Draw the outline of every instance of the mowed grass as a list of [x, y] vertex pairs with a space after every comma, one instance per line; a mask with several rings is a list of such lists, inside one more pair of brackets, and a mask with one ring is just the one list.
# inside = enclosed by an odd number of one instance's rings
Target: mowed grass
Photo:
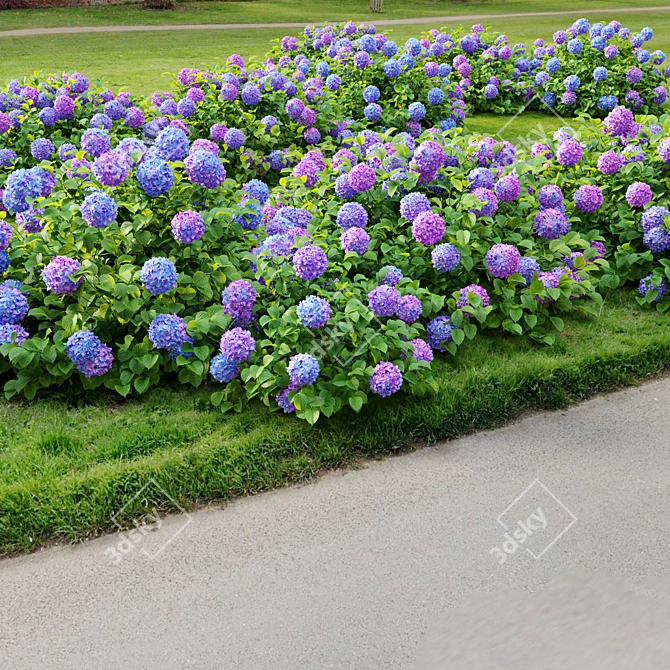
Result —
[[412, 446], [417, 441], [453, 438], [475, 430], [496, 427], [530, 409], [554, 409], [653, 375], [670, 367], [670, 336], [665, 315], [638, 307], [629, 291], [608, 295], [599, 318], [572, 317], [554, 347], [539, 346], [526, 338], [481, 334], [461, 349], [457, 357], [439, 357], [434, 365], [439, 391], [428, 398], [398, 397], [385, 401], [375, 399], [358, 415], [348, 410], [313, 427], [254, 403], [240, 414], [222, 414], [208, 404], [209, 389], [163, 387], [137, 399], [125, 401], [102, 394], [93, 397], [51, 396], [32, 402], [13, 401], [0, 403], [0, 554], [29, 550], [50, 539], [77, 540], [114, 527], [112, 518], [145, 484], [156, 482], [126, 508], [119, 520], [128, 524], [150, 506], [168, 510], [243, 495], [307, 479], [321, 470], [354, 463], [358, 459], [399, 452]]
[[[183, 67], [210, 68], [224, 60], [230, 53], [238, 53], [247, 58], [251, 56], [262, 57], [267, 51], [271, 41], [287, 34], [299, 34], [300, 29], [240, 29], [161, 32], [103, 33], [0, 38], [0, 82], [38, 72], [81, 71], [93, 78], [104, 80], [115, 90], [122, 89], [145, 96], [169, 86], [170, 80], [166, 73], [175, 73]], [[601, 14], [588, 15], [591, 21], [609, 21], [617, 17], [616, 9], [631, 4], [609, 0], [599, 3], [568, 0], [559, 9], [576, 9], [576, 16], [487, 19], [484, 23], [507, 35], [511, 43], [522, 42], [530, 45], [538, 36], [550, 41], [553, 32], [570, 24], [582, 9], [602, 5], [606, 7]], [[334, 19], [324, 7], [310, 2], [243, 3], [222, 3], [248, 8], [250, 12], [265, 7], [261, 16], [266, 21], [282, 21], [280, 10], [287, 7], [297, 14], [291, 18], [304, 23]], [[648, 25], [654, 28], [656, 35], [650, 44], [653, 49], [661, 49], [670, 54], [670, 11], [659, 11], [621, 15], [622, 22], [634, 31]], [[549, 2], [525, 2], [467, 3], [468, 14], [481, 9], [508, 11], [551, 11], [557, 4]], [[451, 14], [464, 9], [463, 4], [416, 2], [389, 3], [390, 7], [424, 16], [431, 14], [426, 7], [440, 7]], [[406, 24], [384, 28], [399, 43], [435, 26]], [[117, 7], [61, 10], [72, 14], [73, 20], [69, 25], [76, 25], [74, 18], [86, 15], [85, 11], [122, 11]], [[11, 14], [41, 15], [36, 9], [23, 12], [0, 12], [0, 20]], [[160, 22], [170, 21], [170, 13], [159, 13]], [[353, 6], [353, 1], [345, 0], [343, 7]], [[376, 19], [368, 13], [358, 18]], [[446, 27], [453, 30], [458, 24], [454, 22]], [[208, 21], [191, 19], [190, 22], [206, 23]], [[341, 10], [344, 18], [349, 17], [348, 11]], [[135, 11], [152, 16], [157, 13]], [[310, 7], [315, 7], [315, 15], [310, 13]], [[132, 16], [133, 9], [127, 9], [128, 16]], [[221, 3], [199, 3], [207, 6]]]
[[[369, 11], [367, 0], [338, 0], [334, 3], [324, 3], [319, 0], [218, 1], [178, 0], [178, 9], [174, 11], [149, 11], [141, 9], [140, 3], [118, 6], [62, 8], [58, 9], [9, 10], [0, 12], [0, 30], [70, 26], [193, 24], [216, 23], [334, 22], [350, 20], [360, 21], [393, 20], [437, 16], [462, 16], [527, 12], [574, 11], [604, 9], [612, 11], [637, 6], [629, 0], [565, 0], [559, 4], [554, 0], [384, 0], [384, 12], [374, 14]], [[669, 5], [668, 0], [640, 0], [639, 7], [659, 7]]]

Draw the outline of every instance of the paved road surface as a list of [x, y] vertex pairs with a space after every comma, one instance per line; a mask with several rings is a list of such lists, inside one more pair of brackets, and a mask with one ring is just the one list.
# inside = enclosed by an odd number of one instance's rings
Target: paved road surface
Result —
[[214, 670], [343, 670], [496, 668], [646, 670], [670, 668], [670, 521], [670, 379], [593, 400], [564, 412], [534, 415], [514, 425], [348, 471], [330, 474], [309, 485], [272, 492], [194, 513], [181, 533], [159, 551], [189, 520], [183, 516], [169, 517], [158, 530], [131, 543], [114, 534], [76, 547], [58, 547], [0, 562], [0, 667], [15, 670]]
[[[310, 21], [306, 20], [302, 22], [239, 24], [173, 24], [151, 25], [125, 25], [61, 27], [29, 29], [19, 29], [7, 31], [0, 31], [0, 37], [18, 37], [44, 35], [107, 32], [136, 32], [159, 31], [200, 30], [270, 29], [290, 29], [303, 28]], [[451, 23], [458, 24], [482, 20], [533, 17], [560, 16], [605, 15], [612, 14], [660, 12], [670, 10], [670, 5], [659, 7], [634, 7], [611, 9], [574, 10], [543, 12], [530, 12], [495, 14], [482, 14], [408, 18], [404, 19], [385, 19], [375, 20], [372, 14], [370, 22], [377, 26], [411, 25], [431, 24], [437, 26]], [[317, 25], [324, 25], [330, 22], [311, 22]]]

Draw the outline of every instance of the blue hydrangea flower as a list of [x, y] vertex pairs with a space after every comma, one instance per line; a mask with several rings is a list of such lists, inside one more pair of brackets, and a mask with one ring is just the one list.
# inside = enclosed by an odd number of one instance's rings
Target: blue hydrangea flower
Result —
[[227, 383], [239, 375], [239, 368], [238, 364], [230, 360], [225, 355], [221, 354], [213, 358], [210, 362], [210, 373], [219, 383]]
[[410, 120], [418, 122], [422, 120], [426, 113], [426, 109], [424, 105], [420, 102], [414, 102], [409, 105], [408, 109], [408, 113]]
[[169, 126], [159, 132], [155, 140], [154, 147], [159, 157], [166, 161], [180, 161], [189, 153], [189, 142], [185, 132], [179, 128], [173, 126]]
[[664, 296], [667, 290], [667, 285], [665, 279], [654, 278], [654, 274], [649, 274], [639, 282], [638, 291], [641, 297], [646, 297], [647, 293], [653, 290], [657, 291], [657, 295], [654, 299], [654, 301], [660, 301]]
[[135, 174], [141, 189], [151, 197], [157, 197], [166, 193], [172, 188], [174, 181], [174, 174], [170, 166], [163, 159], [156, 157], [151, 157], [141, 163]]
[[102, 191], [96, 190], [89, 194], [85, 199], [81, 207], [82, 216], [89, 225], [96, 228], [103, 228], [116, 220], [118, 209], [116, 202], [108, 195]]
[[431, 105], [435, 105], [439, 104], [443, 102], [445, 97], [444, 91], [439, 88], [435, 87], [430, 89], [427, 95], [427, 100]]
[[169, 259], [162, 257], [154, 257], [145, 262], [140, 272], [140, 279], [147, 290], [154, 295], [158, 295], [166, 293], [172, 289], [177, 284], [178, 275], [175, 266]]
[[304, 325], [310, 328], [319, 328], [325, 325], [330, 317], [331, 311], [329, 303], [325, 300], [316, 296], [309, 296], [298, 304], [296, 311], [299, 319]]
[[380, 283], [384, 285], [395, 286], [402, 280], [403, 276], [402, 272], [398, 268], [394, 266], [387, 265], [383, 267], [381, 271], [380, 270], [381, 278]]
[[70, 360], [77, 366], [82, 365], [94, 358], [100, 351], [102, 344], [98, 337], [93, 332], [86, 330], [79, 330], [69, 337], [66, 344], [66, 352]]
[[312, 356], [308, 354], [298, 354], [291, 357], [287, 368], [287, 372], [293, 385], [300, 387], [313, 384], [316, 380], [320, 371], [320, 367], [318, 361]]
[[85, 131], [82, 136], [81, 143], [81, 149], [94, 157], [97, 157], [109, 151], [111, 146], [110, 137], [104, 130], [96, 128], [92, 128]]
[[354, 227], [364, 228], [368, 222], [368, 215], [363, 205], [354, 201], [353, 203], [345, 203], [338, 212], [337, 217], [337, 224], [344, 230]]
[[598, 66], [600, 67], [596, 67], [593, 73], [593, 78], [597, 81], [603, 81], [607, 79], [608, 73], [607, 69], [602, 66]]
[[526, 285], [530, 285], [534, 274], [539, 274], [541, 271], [540, 266], [536, 259], [525, 256], [520, 258], [518, 272], [520, 274], [524, 277]]
[[430, 321], [426, 329], [426, 335], [429, 345], [435, 350], [443, 352], [447, 351], [446, 345], [453, 340], [452, 331], [456, 328], [449, 317], [445, 316], [438, 316]]
[[172, 352], [180, 353], [183, 344], [191, 339], [187, 334], [185, 322], [181, 317], [173, 314], [159, 314], [153, 319], [148, 331], [149, 338], [155, 348], [161, 348], [166, 349]]
[[406, 194], [400, 201], [400, 215], [408, 221], [413, 223], [420, 214], [430, 211], [430, 202], [426, 196], [417, 192]]
[[432, 251], [431, 254], [432, 263], [435, 269], [441, 272], [451, 272], [460, 264], [460, 252], [454, 245], [446, 243], [437, 245]]
[[0, 345], [7, 344], [13, 344], [20, 346], [29, 336], [28, 332], [21, 326], [17, 324], [2, 324], [0, 327]]

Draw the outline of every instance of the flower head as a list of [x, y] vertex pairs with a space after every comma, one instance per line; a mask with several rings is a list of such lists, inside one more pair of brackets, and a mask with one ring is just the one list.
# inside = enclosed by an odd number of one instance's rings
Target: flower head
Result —
[[380, 362], [375, 367], [369, 381], [371, 391], [383, 397], [387, 397], [397, 392], [401, 387], [403, 382], [403, 378], [399, 368], [390, 362]]

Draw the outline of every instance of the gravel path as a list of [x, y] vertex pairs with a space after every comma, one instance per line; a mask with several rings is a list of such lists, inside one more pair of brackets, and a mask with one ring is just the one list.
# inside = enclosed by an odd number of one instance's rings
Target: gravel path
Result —
[[[141, 32], [193, 30], [229, 30], [252, 29], [288, 29], [303, 28], [308, 22], [296, 23], [206, 24], [134, 25], [65, 27], [23, 29], [0, 31], [0, 37], [21, 37], [47, 35], [119, 32]], [[658, 12], [670, 10], [670, 5], [659, 7], [639, 7], [612, 9], [509, 13], [505, 14], [478, 14], [459, 16], [426, 17], [402, 19], [387, 19], [375, 20], [371, 16], [371, 22], [378, 26], [411, 25], [461, 23], [491, 19], [498, 19], [571, 15], [576, 16], [596, 14], [617, 14], [647, 12]]]

